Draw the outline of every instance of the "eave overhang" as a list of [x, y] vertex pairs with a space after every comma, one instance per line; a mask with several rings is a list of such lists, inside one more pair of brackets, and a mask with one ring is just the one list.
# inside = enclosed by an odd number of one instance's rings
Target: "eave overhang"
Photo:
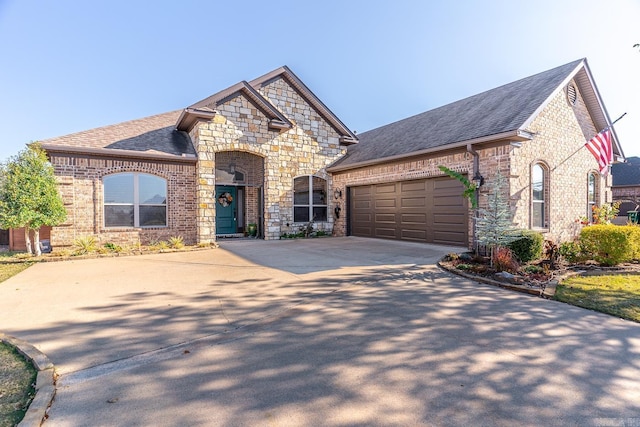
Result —
[[530, 140], [534, 137], [529, 132], [519, 129], [505, 132], [499, 134], [491, 135], [453, 143], [437, 147], [381, 158], [345, 165], [330, 166], [325, 169], [329, 172], [338, 172], [365, 167], [414, 157], [424, 155], [456, 149], [465, 148], [470, 145], [483, 144], [498, 142], [520, 142]]
[[55, 145], [51, 144], [39, 144], [46, 152], [50, 153], [80, 155], [85, 155], [95, 157], [138, 159], [173, 162], [188, 163], [196, 163], [198, 159], [195, 155], [189, 154], [184, 154], [180, 156], [160, 153], [153, 153], [138, 151], [114, 149], [102, 148], [76, 147]]
[[197, 123], [201, 121], [209, 121], [213, 119], [217, 112], [215, 110], [208, 108], [195, 108], [189, 107], [184, 109], [179, 117], [176, 125], [176, 129], [180, 131], [190, 132]]

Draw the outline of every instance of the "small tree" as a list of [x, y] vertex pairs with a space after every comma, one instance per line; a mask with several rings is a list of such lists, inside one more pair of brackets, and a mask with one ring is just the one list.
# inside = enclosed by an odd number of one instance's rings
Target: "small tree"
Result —
[[495, 249], [499, 247], [504, 247], [519, 238], [517, 231], [513, 226], [512, 215], [508, 203], [503, 195], [502, 190], [505, 184], [505, 179], [499, 171], [492, 184], [492, 187], [488, 196], [487, 207], [478, 209], [478, 217], [476, 220], [476, 235], [478, 243], [484, 245], [489, 249], [491, 261], [493, 266], [493, 257]]
[[[39, 233], [41, 226], [53, 226], [58, 225], [66, 219], [66, 210], [57, 189], [53, 168], [49, 162], [45, 151], [35, 142], [0, 167], [0, 226], [4, 228], [16, 228], [25, 227], [25, 240], [28, 254], [41, 255]], [[30, 231], [34, 231], [34, 244], [32, 249], [30, 238]]]

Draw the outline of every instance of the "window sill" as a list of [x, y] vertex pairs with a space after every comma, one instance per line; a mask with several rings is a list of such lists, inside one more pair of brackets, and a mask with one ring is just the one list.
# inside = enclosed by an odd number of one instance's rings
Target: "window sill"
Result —
[[530, 230], [542, 233], [546, 233], [550, 232], [550, 228], [548, 227], [543, 228], [535, 227], [531, 227]]
[[128, 231], [145, 230], [162, 229], [166, 229], [169, 227], [167, 226], [148, 226], [140, 227], [130, 226], [132, 227], [126, 226], [118, 226], [114, 227], [105, 227], [101, 230], [106, 232], [121, 231]]

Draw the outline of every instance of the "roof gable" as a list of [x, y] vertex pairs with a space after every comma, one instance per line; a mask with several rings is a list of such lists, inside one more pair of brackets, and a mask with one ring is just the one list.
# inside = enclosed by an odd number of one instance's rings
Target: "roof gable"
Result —
[[236, 96], [244, 96], [258, 108], [269, 120], [269, 127], [273, 130], [279, 130], [291, 128], [294, 124], [266, 98], [257, 90], [278, 78], [284, 79], [288, 85], [294, 89], [297, 93], [333, 127], [340, 136], [340, 142], [345, 145], [357, 143], [357, 138], [326, 106], [288, 67], [284, 66], [249, 82], [242, 81], [194, 104], [184, 110], [177, 123], [177, 128], [181, 130], [190, 131], [198, 120], [210, 120], [212, 116], [216, 114], [216, 107]]
[[340, 136], [340, 142], [345, 145], [354, 144], [358, 142], [358, 138], [302, 81], [286, 66], [283, 66], [251, 81], [250, 85], [257, 89], [267, 85], [274, 80], [280, 78], [284, 79], [290, 87], [291, 87], [321, 116], [333, 127]]
[[[360, 144], [349, 148], [346, 156], [333, 164], [329, 169], [334, 170], [346, 169], [403, 157], [442, 150], [473, 143], [495, 141], [508, 138], [513, 140], [528, 139], [527, 126], [558, 92], [575, 76], [590, 105], [588, 107], [597, 125], [610, 122], [602, 105], [585, 60], [581, 59], [555, 68], [484, 92], [358, 135]], [[622, 153], [616, 141], [616, 152]]]
[[217, 113], [215, 109], [228, 100], [238, 96], [243, 96], [267, 117], [269, 121], [269, 127], [273, 130], [277, 130], [290, 128], [294, 125], [265, 98], [253, 87], [244, 80], [232, 86], [196, 103], [184, 110], [177, 123], [177, 128], [181, 130], [190, 131], [195, 122], [194, 119], [208, 119]]

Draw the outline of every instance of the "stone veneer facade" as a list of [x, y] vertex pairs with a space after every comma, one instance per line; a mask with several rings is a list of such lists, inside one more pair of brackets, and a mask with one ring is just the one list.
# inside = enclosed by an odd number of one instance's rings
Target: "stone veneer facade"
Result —
[[[324, 168], [344, 154], [345, 150], [339, 143], [340, 135], [283, 78], [278, 78], [261, 87], [258, 91], [293, 123], [292, 128], [279, 131], [269, 129], [269, 118], [242, 94], [238, 94], [220, 104], [213, 106], [217, 112], [211, 121], [199, 123], [189, 132], [198, 156], [197, 185], [197, 231], [199, 243], [209, 243], [216, 240], [215, 213], [216, 160], [223, 152], [240, 158], [239, 153], [246, 153], [263, 160], [264, 180], [261, 184], [264, 202], [263, 209], [263, 235], [265, 239], [279, 239], [282, 233], [297, 231], [298, 223], [293, 222], [293, 181], [296, 176], [313, 175], [326, 179], [328, 194], [332, 194], [331, 178]], [[333, 225], [332, 207], [329, 203], [327, 221], [316, 225], [320, 228], [331, 230]], [[255, 216], [250, 217], [255, 202], [247, 201], [247, 221], [259, 219]], [[247, 195], [251, 200], [251, 191]]]
[[[547, 173], [546, 191], [548, 227], [540, 230], [548, 240], [561, 241], [573, 239], [579, 232], [578, 218], [588, 215], [587, 182], [589, 173], [597, 173], [597, 205], [611, 201], [611, 177], [603, 178], [597, 172], [595, 159], [583, 144], [598, 132], [591, 120], [582, 97], [578, 96], [575, 105], [569, 105], [564, 89], [536, 116], [527, 130], [534, 135], [532, 140], [522, 142], [519, 148], [506, 141], [474, 145], [473, 149], [479, 154], [479, 172], [485, 177], [485, 183], [480, 192], [480, 207], [486, 206], [490, 185], [499, 169], [507, 180], [514, 225], [519, 228], [531, 229], [531, 169], [535, 163], [543, 164]], [[462, 148], [454, 150], [442, 151], [395, 161], [333, 173], [333, 186], [346, 194], [347, 187], [354, 186], [443, 176], [437, 165], [444, 165], [458, 172], [473, 176], [473, 155]], [[342, 236], [347, 232], [346, 214], [335, 221], [334, 234]], [[469, 213], [469, 247], [473, 245], [473, 213]], [[346, 212], [346, 197], [340, 200], [342, 212]]]
[[[59, 190], [67, 210], [67, 219], [65, 223], [52, 229], [51, 236], [52, 247], [67, 247], [73, 245], [74, 239], [95, 236], [101, 244], [109, 242], [121, 245], [146, 244], [176, 236], [182, 236], [186, 244], [194, 244], [197, 240], [195, 221], [196, 216], [195, 177], [195, 161], [190, 162], [112, 158], [60, 153], [50, 153], [50, 159], [59, 183]], [[167, 180], [167, 227], [127, 228], [105, 228], [103, 204], [104, 197], [102, 180], [105, 176], [125, 172], [140, 172], [154, 175]]]

